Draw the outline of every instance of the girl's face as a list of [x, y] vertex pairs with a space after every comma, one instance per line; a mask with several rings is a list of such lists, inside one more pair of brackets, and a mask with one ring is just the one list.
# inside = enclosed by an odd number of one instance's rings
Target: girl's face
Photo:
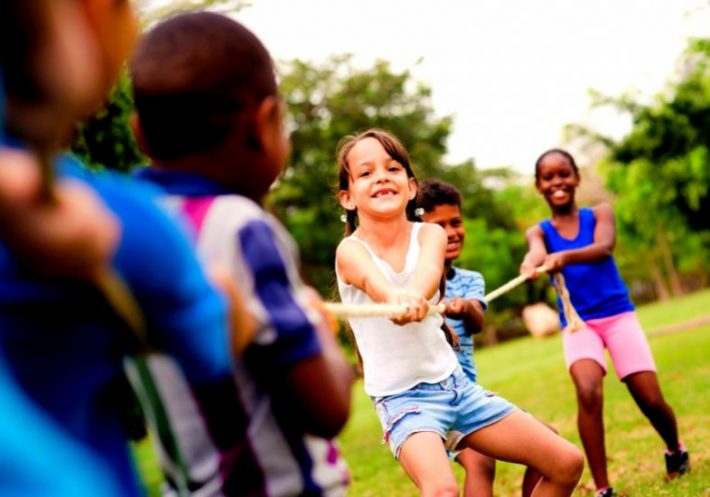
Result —
[[444, 228], [447, 235], [447, 245], [445, 257], [446, 262], [449, 263], [458, 258], [462, 250], [465, 236], [465, 230], [461, 213], [458, 205], [444, 204], [440, 204], [435, 207], [429, 212], [425, 212], [422, 216], [422, 220], [426, 222], [437, 224]]
[[355, 144], [347, 155], [347, 162], [350, 174], [348, 189], [339, 191], [339, 200], [344, 209], [353, 210], [357, 209], [359, 216], [384, 217], [390, 217], [394, 215], [405, 215], [407, 203], [416, 196], [416, 184], [414, 178], [408, 177], [407, 172], [403, 165], [393, 159], [376, 138], [368, 137]]
[[536, 181], [536, 188], [545, 198], [552, 209], [564, 209], [570, 207], [574, 204], [574, 195], [580, 179], [577, 173], [566, 157], [558, 153], [551, 153], [543, 158], [539, 166], [538, 173], [538, 177]]

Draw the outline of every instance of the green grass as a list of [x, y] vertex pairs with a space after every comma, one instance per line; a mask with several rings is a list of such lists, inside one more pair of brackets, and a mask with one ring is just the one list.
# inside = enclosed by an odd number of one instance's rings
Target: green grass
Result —
[[[659, 379], [667, 400], [676, 412], [682, 438], [691, 450], [692, 472], [675, 482], [664, 483], [663, 443], [635, 405], [627, 391], [611, 370], [605, 382], [605, 422], [610, 475], [614, 485], [623, 495], [638, 497], [710, 497], [710, 449], [705, 445], [710, 439], [710, 325], [649, 339], [659, 370]], [[477, 351], [476, 360], [482, 384], [556, 427], [563, 436], [581, 448], [576, 428], [576, 406], [572, 384], [564, 367], [559, 336], [542, 340], [525, 338]], [[391, 455], [387, 446], [381, 443], [382, 433], [372, 405], [358, 383], [353, 392], [353, 410], [348, 424], [340, 438], [341, 449], [350, 467], [353, 481], [349, 497], [414, 496], [419, 494]], [[638, 309], [640, 319], [646, 329], [651, 330], [710, 314], [710, 289], [680, 299], [647, 305]], [[519, 496], [523, 469], [512, 464], [498, 463], [494, 495], [500, 497]], [[137, 447], [138, 464], [149, 483], [150, 496], [158, 495], [159, 474], [148, 441]], [[586, 467], [580, 485], [574, 493], [575, 497], [593, 496], [591, 477]], [[464, 478], [459, 467], [454, 468], [460, 483]]]
[[[605, 381], [605, 423], [610, 476], [614, 485], [623, 495], [650, 497], [661, 496], [710, 497], [710, 451], [705, 444], [710, 440], [710, 326], [706, 326], [649, 339], [659, 370], [659, 379], [666, 398], [676, 413], [682, 438], [691, 450], [692, 472], [683, 478], [671, 483], [664, 482], [663, 443], [636, 406], [624, 386], [611, 370]], [[563, 436], [581, 448], [576, 426], [576, 406], [573, 387], [563, 363], [560, 337], [541, 340], [525, 338], [477, 351], [476, 360], [482, 384], [556, 427]], [[392, 496], [405, 497], [419, 495], [415, 487], [393, 459], [387, 446], [381, 444], [381, 430], [371, 403], [359, 384], [354, 390], [354, 408], [348, 425], [340, 438], [342, 451], [349, 463], [353, 478], [350, 497]], [[641, 322], [649, 330], [710, 314], [710, 289], [680, 299], [647, 305], [638, 309]], [[498, 497], [519, 496], [523, 470], [520, 466], [499, 462], [494, 492]], [[593, 496], [593, 484], [587, 468], [574, 496]], [[463, 482], [463, 473], [456, 467], [457, 478]]]

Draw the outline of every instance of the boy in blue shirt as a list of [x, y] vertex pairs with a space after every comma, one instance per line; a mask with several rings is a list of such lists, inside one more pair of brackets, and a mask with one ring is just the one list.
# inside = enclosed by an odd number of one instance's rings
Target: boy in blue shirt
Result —
[[[461, 194], [454, 186], [437, 179], [430, 179], [420, 183], [417, 201], [420, 210], [420, 216], [423, 221], [438, 224], [444, 228], [447, 234], [445, 299], [447, 304], [446, 313], [446, 322], [458, 336], [460, 347], [456, 352], [463, 371], [474, 383], [478, 379], [473, 355], [474, 342], [473, 335], [482, 331], [487, 305], [485, 298], [485, 282], [481, 273], [456, 267], [452, 264], [461, 254], [465, 237], [465, 230], [461, 209]], [[466, 449], [451, 455], [456, 461], [464, 467], [466, 476], [464, 487], [464, 497], [492, 497], [495, 472], [495, 459], [470, 449]], [[523, 482], [523, 497], [529, 496], [540, 478], [540, 474], [528, 467]]]

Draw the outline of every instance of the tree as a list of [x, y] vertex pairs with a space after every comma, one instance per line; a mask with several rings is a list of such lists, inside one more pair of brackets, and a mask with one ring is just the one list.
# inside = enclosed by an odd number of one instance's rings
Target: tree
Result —
[[142, 26], [149, 27], [163, 19], [180, 12], [200, 10], [209, 10], [226, 14], [236, 12], [250, 5], [246, 0], [172, 0], [167, 3], [157, 4], [153, 2], [145, 0], [140, 2], [138, 8], [140, 20]]
[[80, 157], [87, 164], [95, 168], [107, 168], [124, 172], [130, 171], [135, 166], [146, 161], [138, 148], [128, 122], [133, 108], [133, 100], [130, 80], [128, 75], [124, 73], [110, 94], [107, 102], [104, 107], [86, 121], [77, 126], [76, 135], [71, 147], [71, 151]]
[[[70, 146], [72, 152], [76, 154], [92, 167], [99, 168], [103, 167], [124, 172], [129, 171], [138, 164], [145, 163], [146, 159], [139, 151], [129, 125], [129, 120], [133, 107], [133, 99], [130, 78], [125, 72], [110, 93], [104, 107], [78, 125], [73, 142]], [[178, 12], [205, 9], [226, 13], [234, 13], [249, 5], [245, 0], [175, 0], [169, 3], [161, 4], [145, 1], [139, 6], [140, 22], [143, 27], [148, 27]]]
[[710, 39], [692, 40], [679, 62], [679, 70], [673, 83], [650, 104], [643, 104], [629, 94], [616, 98], [594, 93], [594, 105], [610, 105], [632, 117], [632, 131], [619, 141], [596, 134], [577, 125], [570, 128], [575, 134], [597, 144], [602, 144], [608, 149], [608, 158], [602, 162], [609, 189], [619, 197], [616, 203], [617, 220], [624, 245], [634, 248], [634, 257], [619, 257], [622, 267], [655, 280], [658, 295], [675, 294], [683, 292], [681, 275], [707, 274], [710, 243]]

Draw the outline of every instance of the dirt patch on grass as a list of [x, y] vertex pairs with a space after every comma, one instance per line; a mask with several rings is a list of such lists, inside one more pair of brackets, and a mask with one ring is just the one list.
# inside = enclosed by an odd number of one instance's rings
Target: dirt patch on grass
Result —
[[652, 337], [661, 336], [677, 332], [710, 324], [710, 315], [706, 315], [680, 323], [659, 327], [649, 331], [647, 336]]

